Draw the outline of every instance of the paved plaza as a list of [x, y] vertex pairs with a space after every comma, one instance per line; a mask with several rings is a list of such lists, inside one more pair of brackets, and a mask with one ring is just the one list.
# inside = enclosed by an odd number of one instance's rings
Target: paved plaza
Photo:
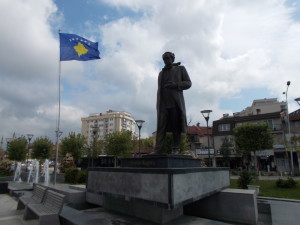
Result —
[[[267, 198], [258, 198], [261, 200], [266, 201], [270, 203], [271, 209], [272, 214], [270, 219], [270, 215], [259, 214], [259, 225], [284, 225], [282, 224], [291, 225], [299, 225], [300, 217], [300, 201], [288, 200], [283, 201], [279, 199]], [[154, 225], [154, 223], [149, 222], [132, 217], [122, 215], [105, 210], [101, 206], [96, 208], [90, 209], [83, 211], [83, 216], [90, 219], [88, 224], [93, 225], [117, 225]], [[22, 218], [24, 210], [16, 210], [17, 205], [17, 201], [16, 197], [11, 196], [7, 194], [0, 194], [0, 225], [37, 225], [39, 221], [35, 220], [24, 221]], [[233, 223], [228, 223], [190, 216], [183, 216], [171, 222], [166, 225], [228, 225]]]
[[[269, 212], [265, 212], [261, 207], [258, 207], [259, 214], [258, 217], [258, 225], [300, 225], [300, 201], [296, 200], [282, 199], [259, 197], [257, 199], [258, 204], [268, 205]], [[73, 214], [72, 210], [69, 210], [70, 216], [76, 218], [77, 225], [83, 224], [96, 225], [156, 225], [153, 223], [130, 216], [123, 215], [109, 211], [101, 207], [97, 207], [84, 210], [81, 210], [79, 216], [75, 209], [74, 214]], [[0, 225], [38, 225], [38, 220], [23, 220], [23, 216], [24, 210], [16, 210], [17, 206], [17, 197], [7, 194], [0, 194]], [[223, 225], [234, 224], [224, 222], [211, 220], [197, 217], [184, 215], [165, 225]], [[23, 184], [12, 182], [10, 185], [10, 189], [19, 189], [21, 184], [26, 189], [30, 189], [23, 182]], [[70, 185], [58, 183], [56, 187], [62, 190]], [[73, 188], [75, 192], [76, 189], [85, 191], [85, 185], [78, 185]], [[65, 210], [69, 206], [64, 206]], [[53, 187], [54, 185], [50, 184], [49, 186]], [[272, 179], [278, 179], [278, 177], [274, 178]]]

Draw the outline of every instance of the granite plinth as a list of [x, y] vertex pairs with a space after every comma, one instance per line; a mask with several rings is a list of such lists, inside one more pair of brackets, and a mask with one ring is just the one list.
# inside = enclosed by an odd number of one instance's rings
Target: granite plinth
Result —
[[121, 167], [126, 168], [191, 168], [198, 167], [198, 169], [201, 165], [201, 160], [192, 158], [191, 156], [177, 155], [147, 155], [140, 158], [125, 158], [121, 159]]
[[188, 205], [184, 207], [184, 212], [186, 215], [190, 215], [217, 220], [225, 221], [230, 222], [241, 224], [247, 224], [256, 225], [258, 221], [258, 210], [256, 197], [255, 190], [231, 189], [225, 189], [216, 194], [200, 200]]
[[87, 191], [87, 199], [92, 200], [97, 198], [90, 198], [89, 195], [93, 195], [98, 196], [97, 202], [92, 202], [90, 203], [102, 205], [102, 201], [98, 197], [107, 195], [130, 200], [147, 202], [165, 208], [172, 209], [208, 196], [230, 186], [229, 172], [229, 168], [174, 168], [170, 169], [134, 168], [91, 168], [88, 170]]
[[[148, 220], [161, 224], [166, 223], [182, 215], [184, 205], [188, 204], [216, 193], [230, 185], [229, 172], [229, 168], [89, 168], [88, 171], [86, 201], [90, 203], [103, 206], [105, 208]], [[138, 210], [145, 209], [142, 213]]]

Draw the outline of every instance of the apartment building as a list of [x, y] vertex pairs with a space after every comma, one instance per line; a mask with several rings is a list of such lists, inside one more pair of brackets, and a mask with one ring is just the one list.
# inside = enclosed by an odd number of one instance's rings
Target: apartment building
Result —
[[242, 116], [246, 116], [262, 114], [270, 113], [275, 112], [280, 112], [286, 109], [286, 103], [284, 102], [280, 102], [276, 99], [278, 98], [266, 98], [262, 99], [254, 100], [251, 106], [247, 107], [243, 110], [241, 112], [235, 113], [233, 114], [235, 115]]
[[118, 131], [131, 131], [134, 135], [135, 133], [135, 121], [131, 115], [132, 114], [130, 114], [126, 112], [122, 112], [111, 110], [109, 110], [105, 113], [90, 114], [88, 117], [81, 118], [82, 123], [81, 134], [85, 137], [86, 137], [90, 143], [93, 139], [94, 134], [95, 134], [97, 139], [102, 140], [104, 139], [107, 134], [112, 133]]
[[[197, 125], [189, 126], [187, 128], [187, 134], [189, 138], [190, 147], [190, 151], [197, 155], [199, 158], [204, 159], [208, 157], [209, 153], [212, 157], [214, 154], [213, 144], [212, 127], [200, 126], [200, 123], [195, 124]], [[211, 152], [208, 152], [208, 148], [209, 150]]]
[[[289, 130], [285, 111], [286, 109], [286, 102], [279, 102], [275, 99], [270, 99], [253, 100], [252, 105], [239, 113], [235, 113], [231, 116], [225, 113], [220, 120], [213, 121], [214, 148], [216, 149], [217, 155], [221, 158], [219, 154], [219, 150], [225, 138], [231, 141], [234, 146], [234, 136], [233, 129], [238, 126], [244, 123], [251, 123], [266, 122], [269, 126], [274, 142], [273, 149], [263, 150], [257, 152], [259, 167], [263, 170], [271, 170], [284, 172], [286, 171], [290, 171], [291, 165], [291, 157], [288, 151], [288, 147], [287, 143]], [[290, 114], [290, 122], [294, 136], [300, 134], [299, 128], [300, 124], [298, 114], [295, 112]], [[233, 146], [231, 153], [231, 166], [234, 168], [245, 166], [245, 162], [242, 161], [241, 156], [237, 154]], [[295, 168], [299, 168], [298, 155], [295, 151], [293, 154], [293, 160]]]

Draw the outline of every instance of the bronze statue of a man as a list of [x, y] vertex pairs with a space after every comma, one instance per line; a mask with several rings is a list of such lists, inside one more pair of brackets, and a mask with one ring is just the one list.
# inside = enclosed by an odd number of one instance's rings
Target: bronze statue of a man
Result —
[[154, 151], [155, 154], [160, 154], [163, 144], [164, 139], [167, 132], [172, 132], [173, 138], [172, 154], [178, 154], [180, 149], [181, 133], [187, 133], [187, 126], [185, 104], [183, 94], [183, 90], [189, 89], [192, 84], [188, 74], [184, 66], [180, 66], [180, 62], [178, 63], [174, 63], [175, 57], [174, 53], [169, 52], [165, 52], [162, 56], [165, 66], [159, 74], [158, 80], [157, 101], [157, 122], [156, 143]]

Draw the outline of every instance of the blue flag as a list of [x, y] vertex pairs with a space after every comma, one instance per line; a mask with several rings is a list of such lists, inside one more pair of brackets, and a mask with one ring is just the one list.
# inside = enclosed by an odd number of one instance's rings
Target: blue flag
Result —
[[75, 34], [59, 33], [60, 39], [60, 61], [67, 61], [72, 60], [85, 61], [97, 59], [100, 59], [99, 54], [100, 54], [98, 48], [98, 42], [92, 42]]

